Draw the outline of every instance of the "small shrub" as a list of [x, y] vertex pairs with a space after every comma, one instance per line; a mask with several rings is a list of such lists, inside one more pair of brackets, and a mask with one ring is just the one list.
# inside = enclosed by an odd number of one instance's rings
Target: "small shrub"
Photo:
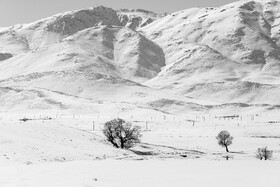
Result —
[[271, 159], [273, 155], [273, 151], [267, 149], [267, 147], [263, 147], [265, 148], [258, 148], [257, 152], [256, 153], [256, 158], [260, 159], [261, 160], [269, 160]]
[[228, 147], [228, 146], [232, 144], [233, 137], [231, 136], [229, 132], [225, 131], [221, 131], [216, 138], [218, 140], [218, 144], [221, 146], [226, 148], [226, 152], [229, 152]]
[[134, 146], [135, 144], [140, 142], [140, 137], [142, 136], [140, 130], [141, 128], [138, 126], [132, 126], [132, 124], [122, 119], [117, 118], [105, 123], [103, 131], [103, 133], [108, 141], [114, 146], [117, 148], [128, 149]]

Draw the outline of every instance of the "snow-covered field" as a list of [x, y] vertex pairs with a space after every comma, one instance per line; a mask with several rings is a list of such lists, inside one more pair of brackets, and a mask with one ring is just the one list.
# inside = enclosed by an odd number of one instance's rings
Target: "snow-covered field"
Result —
[[[12, 115], [2, 114], [0, 124], [1, 128], [0, 135], [0, 166], [0, 186], [225, 186], [276, 186], [280, 185], [278, 174], [280, 167], [280, 117], [276, 114], [264, 114], [260, 115], [244, 114], [237, 117], [210, 115], [199, 115], [179, 116], [163, 114], [159, 115], [127, 115], [119, 116], [136, 125], [141, 125], [143, 134], [142, 143], [129, 150], [122, 150], [114, 148], [104, 140], [102, 133], [103, 123], [117, 116], [87, 115], [69, 115], [55, 114], [16, 114]], [[228, 130], [234, 138], [233, 143], [229, 148], [230, 152], [226, 153], [225, 149], [219, 146], [215, 137], [222, 130]], [[266, 146], [273, 151], [273, 159], [269, 161], [261, 161], [254, 158], [257, 148]], [[24, 118], [32, 119], [25, 122], [18, 120]]]
[[1, 167], [0, 172], [1, 177], [0, 182], [0, 186], [37, 186], [56, 187], [65, 186], [74, 187], [78, 186], [87, 187], [97, 186], [98, 187], [112, 186], [117, 187], [130, 187], [139, 186], [144, 187], [148, 186], [167, 187], [173, 186], [180, 187], [190, 186], [191, 187], [225, 187], [223, 186], [232, 187], [253, 187], [279, 187], [279, 176], [280, 162], [238, 161], [233, 161], [229, 162], [223, 161], [218, 162], [214, 161], [168, 160], [128, 161], [105, 160], [107, 161], [77, 161], [64, 163], [50, 164], [45, 164], [26, 166], [22, 166]]

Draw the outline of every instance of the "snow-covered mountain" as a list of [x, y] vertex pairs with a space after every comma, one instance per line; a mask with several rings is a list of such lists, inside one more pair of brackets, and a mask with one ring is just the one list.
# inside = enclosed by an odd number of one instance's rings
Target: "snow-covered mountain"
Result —
[[234, 111], [239, 111], [258, 108], [262, 110], [278, 109], [280, 104], [280, 61], [280, 1], [257, 0], [255, 1], [241, 1], [216, 8], [193, 8], [169, 14], [163, 14], [139, 9], [135, 10], [122, 9], [115, 10], [101, 6], [58, 14], [29, 24], [17, 25], [0, 29], [0, 100], [2, 104], [1, 110], [55, 109], [62, 110], [78, 109], [79, 111], [95, 109], [110, 105], [114, 112], [143, 109], [165, 112], [180, 112], [193, 111], [206, 112], [228, 108]]
[[231, 4], [216, 8], [195, 8], [182, 11], [176, 12], [152, 23], [142, 29], [141, 32], [150, 39], [161, 46], [164, 51], [167, 65], [158, 76], [148, 82], [147, 85], [158, 88], [170, 91], [177, 94], [199, 98], [208, 98], [215, 101], [224, 102], [260, 103], [275, 104], [280, 104], [279, 96], [280, 92], [280, 49], [279, 45], [280, 27], [279, 23], [280, 1], [240, 1]]

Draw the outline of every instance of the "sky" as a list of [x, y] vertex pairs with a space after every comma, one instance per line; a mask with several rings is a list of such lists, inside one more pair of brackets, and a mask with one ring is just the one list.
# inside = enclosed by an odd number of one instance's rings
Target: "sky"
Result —
[[94, 6], [101, 5], [115, 9], [121, 8], [140, 9], [138, 8], [160, 12], [169, 12], [169, 13], [189, 8], [196, 7], [214, 7], [223, 5], [236, 1], [234, 0], [0, 0], [0, 27], [10, 26], [15, 24], [28, 23], [59, 13], [70, 10], [74, 10], [84, 8], [88, 8]]

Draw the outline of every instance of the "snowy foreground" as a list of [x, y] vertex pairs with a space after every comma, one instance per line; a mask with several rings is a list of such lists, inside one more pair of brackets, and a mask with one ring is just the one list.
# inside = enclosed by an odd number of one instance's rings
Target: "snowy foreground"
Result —
[[[224, 118], [216, 115], [197, 115], [189, 116], [155, 115], [151, 117], [147, 115], [119, 116], [142, 127], [142, 143], [129, 150], [115, 149], [105, 141], [101, 131], [104, 123], [116, 116], [98, 116], [49, 114], [45, 116], [39, 114], [11, 115], [0, 115], [0, 186], [142, 186], [216, 186], [245, 186], [280, 187], [279, 175], [280, 167], [280, 133], [279, 118], [276, 113], [259, 115], [245, 114], [235, 117]], [[228, 130], [234, 138], [233, 143], [229, 148], [230, 152], [226, 153], [224, 148], [219, 146], [215, 137], [222, 130]], [[261, 161], [254, 158], [257, 148], [266, 146], [273, 151], [273, 159], [269, 161]], [[24, 118], [31, 119], [25, 122], [19, 120]]]
[[65, 163], [61, 163], [43, 164], [31, 166], [21, 166], [1, 167], [0, 172], [0, 186], [78, 186], [82, 186], [86, 187], [93, 186], [112, 186], [116, 187], [149, 186], [168, 186], [212, 187], [237, 187], [248, 187], [252, 186], [257, 187], [279, 187], [280, 183], [279, 174], [280, 166], [280, 162], [238, 161], [228, 161], [182, 160], [175, 160], [170, 160], [126, 161], [107, 160], [103, 161], [77, 161]]

